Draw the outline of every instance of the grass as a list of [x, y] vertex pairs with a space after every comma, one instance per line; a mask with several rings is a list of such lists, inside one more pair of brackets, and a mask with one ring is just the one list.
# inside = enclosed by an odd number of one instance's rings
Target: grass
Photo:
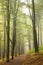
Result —
[[29, 53], [30, 54], [31, 54], [35, 53], [35, 49], [34, 48], [30, 50]]
[[[35, 49], [34, 48], [30, 50], [29, 53], [30, 54], [31, 54], [35, 53]], [[43, 53], [43, 46], [39, 47], [39, 52], [42, 53]]]

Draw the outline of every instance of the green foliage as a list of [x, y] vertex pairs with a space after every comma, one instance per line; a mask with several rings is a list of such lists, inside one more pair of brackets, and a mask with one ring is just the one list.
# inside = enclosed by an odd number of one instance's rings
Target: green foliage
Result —
[[[30, 50], [29, 53], [30, 54], [31, 54], [35, 53], [35, 49], [34, 48]], [[39, 48], [39, 52], [42, 52], [43, 54], [43, 46], [40, 46]]]
[[41, 46], [40, 45], [39, 50], [43, 50], [43, 46]]
[[30, 50], [29, 53], [30, 54], [31, 54], [35, 53], [35, 49], [34, 48]]

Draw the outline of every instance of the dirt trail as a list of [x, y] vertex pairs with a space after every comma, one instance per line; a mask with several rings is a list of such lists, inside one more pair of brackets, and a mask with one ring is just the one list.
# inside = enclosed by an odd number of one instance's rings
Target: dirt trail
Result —
[[8, 64], [7, 62], [0, 64], [1, 65], [43, 65], [43, 55], [37, 54], [33, 54], [35, 55], [24, 55], [16, 57], [15, 58], [14, 60], [10, 60], [10, 62]]
[[10, 60], [7, 64], [7, 62], [3, 63], [0, 63], [0, 65], [22, 65], [26, 58], [26, 55], [22, 55], [18, 57], [17, 56], [14, 60]]

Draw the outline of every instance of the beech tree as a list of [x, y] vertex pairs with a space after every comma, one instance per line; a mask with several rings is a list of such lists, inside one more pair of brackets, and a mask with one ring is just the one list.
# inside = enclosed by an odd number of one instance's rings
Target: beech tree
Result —
[[35, 52], [38, 52], [38, 48], [37, 37], [36, 29], [35, 26], [36, 28], [35, 23], [35, 9], [34, 0], [32, 0], [32, 22], [33, 28], [33, 32], [34, 44]]
[[9, 40], [10, 28], [10, 16], [9, 5], [9, 3], [10, 5], [9, 0], [7, 0], [7, 62], [9, 62]]

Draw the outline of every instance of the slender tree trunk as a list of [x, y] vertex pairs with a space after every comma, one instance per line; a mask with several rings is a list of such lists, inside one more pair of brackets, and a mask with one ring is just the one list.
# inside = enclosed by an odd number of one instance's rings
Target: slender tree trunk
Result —
[[31, 45], [30, 36], [30, 30], [28, 30], [28, 37], [29, 47], [29, 51], [31, 49]]
[[9, 40], [10, 28], [10, 17], [9, 6], [9, 0], [7, 0], [7, 62], [9, 62]]
[[41, 47], [42, 45], [42, 31], [41, 22], [40, 24], [40, 35]]
[[20, 57], [20, 49], [21, 51], [20, 44], [20, 40], [19, 40], [18, 51]]
[[[14, 23], [13, 23], [14, 25], [13, 25], [14, 29], [13, 29], [12, 59], [14, 58], [14, 48], [15, 48], [15, 44], [16, 44], [16, 21], [14, 20]], [[14, 18], [15, 19], [15, 18]]]
[[1, 34], [0, 36], [0, 60], [1, 58]]
[[21, 54], [24, 54], [24, 44], [22, 40], [21, 47]]
[[[5, 57], [5, 49], [6, 37], [6, 19], [5, 19], [4, 20], [4, 45], [3, 56], [3, 61]], [[4, 19], [5, 17], [5, 15], [4, 13]]]
[[17, 57], [17, 45], [16, 43], [15, 52], [15, 57]]
[[[13, 27], [13, 39], [12, 50], [12, 54], [11, 55], [13, 60], [14, 58], [14, 50], [16, 42], [16, 21], [17, 19], [18, 7], [20, 6], [17, 7], [17, 10], [16, 8], [17, 0], [15, 0], [14, 5], [14, 16]], [[19, 5], [19, 2], [18, 3], [18, 4]]]
[[38, 52], [38, 48], [37, 39], [37, 35], [35, 27], [35, 9], [34, 0], [32, 0], [32, 18], [33, 28], [33, 32], [34, 44], [35, 52]]
[[29, 40], [29, 50], [31, 50], [31, 46], [30, 39]]
[[39, 46], [39, 22], [38, 24], [38, 48]]

